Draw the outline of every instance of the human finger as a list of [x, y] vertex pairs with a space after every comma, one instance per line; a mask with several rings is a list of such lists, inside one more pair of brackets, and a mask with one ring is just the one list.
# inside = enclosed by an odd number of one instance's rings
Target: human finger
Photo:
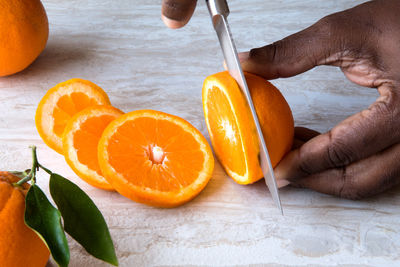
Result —
[[271, 44], [258, 48], [254, 48], [247, 52], [240, 53], [239, 56], [243, 70], [249, 72], [265, 77], [267, 79], [273, 79], [281, 77], [290, 77], [304, 72], [316, 66], [331, 54], [337, 52], [342, 48], [340, 35], [335, 34], [336, 28], [330, 17], [326, 17], [309, 27], [299, 32]]
[[303, 145], [306, 142], [316, 136], [320, 134], [319, 132], [303, 127], [295, 127], [294, 134], [294, 138], [292, 146], [292, 150], [297, 149]]
[[304, 127], [295, 127], [294, 134], [295, 138], [301, 140], [305, 142], [315, 137], [320, 134], [320, 133], [314, 130]]
[[[294, 138], [292, 146], [292, 150], [297, 149], [310, 139], [314, 137], [319, 134], [318, 132], [304, 127], [295, 127], [294, 134]], [[287, 180], [283, 179], [277, 179], [277, 184], [278, 188], [281, 188], [286, 186], [290, 184], [291, 183]]]
[[291, 182], [295, 186], [305, 187], [323, 193], [350, 199], [359, 199], [372, 196], [382, 192], [400, 183], [400, 166], [399, 162], [400, 156], [400, 144], [397, 144], [379, 153], [351, 164], [347, 166], [325, 170]]
[[197, 1], [195, 0], [162, 0], [162, 19], [165, 25], [170, 28], [175, 29], [180, 28], [187, 24], [191, 17], [195, 9]]
[[346, 68], [357, 59], [364, 59], [369, 53], [369, 58], [374, 61], [374, 52], [377, 46], [377, 40], [376, 36], [380, 35], [381, 29], [362, 22], [371, 20], [371, 12], [376, 12], [379, 8], [379, 1], [371, 1], [349, 9], [326, 16], [309, 27], [303, 30], [271, 44], [242, 53], [239, 56], [244, 70], [264, 77], [268, 79], [273, 79], [281, 77], [290, 77], [304, 72], [318, 65], [333, 65]]
[[326, 133], [318, 135], [302, 145], [301, 147], [288, 153], [275, 169], [275, 174], [277, 179], [284, 179], [294, 181], [303, 177], [329, 169], [341, 167], [348, 165], [359, 160], [370, 156], [400, 141], [400, 115], [398, 102], [400, 101], [398, 94], [391, 86], [383, 86], [379, 88], [381, 95], [376, 102], [367, 109], [348, 118]]

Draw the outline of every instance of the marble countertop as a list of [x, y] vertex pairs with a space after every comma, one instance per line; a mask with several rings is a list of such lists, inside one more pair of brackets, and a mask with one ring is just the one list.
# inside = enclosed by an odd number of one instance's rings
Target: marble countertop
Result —
[[[43, 0], [50, 21], [50, 36], [46, 49], [30, 67], [21, 73], [0, 80], [0, 169], [26, 169], [31, 165], [28, 145], [38, 145], [38, 157], [44, 165], [74, 181], [90, 195], [103, 213], [110, 228], [121, 266], [341, 266], [400, 266], [400, 188], [395, 188], [382, 195], [363, 201], [344, 200], [303, 189], [287, 187], [280, 191], [285, 217], [280, 216], [263, 181], [247, 186], [238, 185], [226, 175], [217, 161], [212, 180], [201, 194], [186, 205], [173, 209], [158, 209], [135, 203], [116, 193], [103, 191], [90, 186], [78, 178], [66, 164], [63, 157], [45, 146], [36, 131], [34, 117], [37, 104], [46, 91], [58, 83], [74, 77], [88, 79], [105, 89], [114, 105], [126, 112], [138, 109], [154, 109], [181, 116], [193, 124], [208, 138], [201, 103], [201, 87], [205, 77], [222, 69], [222, 55], [204, 3], [200, 0], [193, 18], [185, 28], [178, 30], [166, 29], [160, 18], [160, 1], [116, 0]], [[340, 121], [372, 103], [378, 95], [375, 89], [363, 88], [350, 83], [338, 69], [331, 67], [321, 67], [296, 77], [272, 81], [281, 90], [292, 108], [296, 124], [326, 131]], [[307, 27], [325, 15], [351, 7], [364, 1], [354, 0], [340, 0], [330, 1], [308, 0], [267, 1], [261, 0], [231, 0], [230, 22], [234, 38], [240, 51], [267, 44]], [[70, 239], [71, 249], [71, 266], [108, 266], [91, 257], [74, 241]], [[40, 187], [48, 190], [48, 176], [42, 173], [38, 178]]]

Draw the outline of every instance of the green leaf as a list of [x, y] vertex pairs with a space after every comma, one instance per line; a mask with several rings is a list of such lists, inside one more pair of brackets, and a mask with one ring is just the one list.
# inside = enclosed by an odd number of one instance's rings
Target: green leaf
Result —
[[[54, 259], [60, 266], [65, 267], [69, 265], [70, 255], [69, 248], [65, 234], [61, 224], [61, 218], [60, 213], [49, 201], [41, 189], [36, 185], [32, 185], [28, 191], [25, 202], [26, 202], [25, 215], [25, 223], [37, 233], [46, 243]], [[21, 257], [23, 257], [23, 251], [21, 251]]]
[[106, 223], [101, 213], [89, 196], [76, 185], [68, 180], [57, 174], [53, 173], [50, 177], [50, 192], [61, 213], [64, 220], [64, 230], [86, 249], [86, 251], [95, 257], [116, 266], [118, 265], [118, 261], [115, 252], [114, 246]]

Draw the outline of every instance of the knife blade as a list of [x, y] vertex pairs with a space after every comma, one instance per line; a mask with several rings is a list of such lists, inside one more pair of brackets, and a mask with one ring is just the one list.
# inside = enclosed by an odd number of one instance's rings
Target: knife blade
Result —
[[248, 106], [251, 112], [257, 132], [260, 147], [259, 160], [266, 184], [271, 194], [272, 198], [283, 216], [283, 211], [275, 178], [271, 162], [260, 125], [246, 81], [243, 73], [229, 26], [227, 18], [229, 14], [229, 8], [226, 0], [206, 0], [207, 5], [215, 31], [216, 31], [225, 60], [226, 65], [231, 76], [235, 79], [242, 91], [247, 101]]

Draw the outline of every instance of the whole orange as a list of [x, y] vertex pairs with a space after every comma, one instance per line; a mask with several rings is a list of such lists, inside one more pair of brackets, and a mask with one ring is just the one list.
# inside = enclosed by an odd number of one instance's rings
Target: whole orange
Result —
[[[235, 80], [226, 71], [211, 75], [205, 79], [203, 87], [203, 107], [206, 122], [213, 148], [218, 159], [226, 171], [238, 184], [249, 184], [255, 182], [263, 177], [258, 158], [259, 148], [255, 125], [244, 95]], [[284, 97], [276, 87], [263, 78], [246, 72], [245, 76], [259, 120], [270, 157], [272, 166], [275, 167], [286, 153], [291, 149], [294, 133], [294, 122], [291, 110]]]
[[43, 6], [40, 0], [0, 0], [0, 76], [7, 76], [21, 71], [30, 65], [39, 55], [43, 50], [47, 42], [49, 32], [47, 15]]
[[49, 258], [50, 254], [48, 248], [35, 232], [25, 225], [24, 220], [25, 198], [29, 185], [26, 184], [21, 187], [14, 187], [12, 183], [17, 182], [19, 178], [7, 172], [0, 171], [0, 257], [0, 266], [7, 266], [19, 267], [32, 266], [45, 266]]

